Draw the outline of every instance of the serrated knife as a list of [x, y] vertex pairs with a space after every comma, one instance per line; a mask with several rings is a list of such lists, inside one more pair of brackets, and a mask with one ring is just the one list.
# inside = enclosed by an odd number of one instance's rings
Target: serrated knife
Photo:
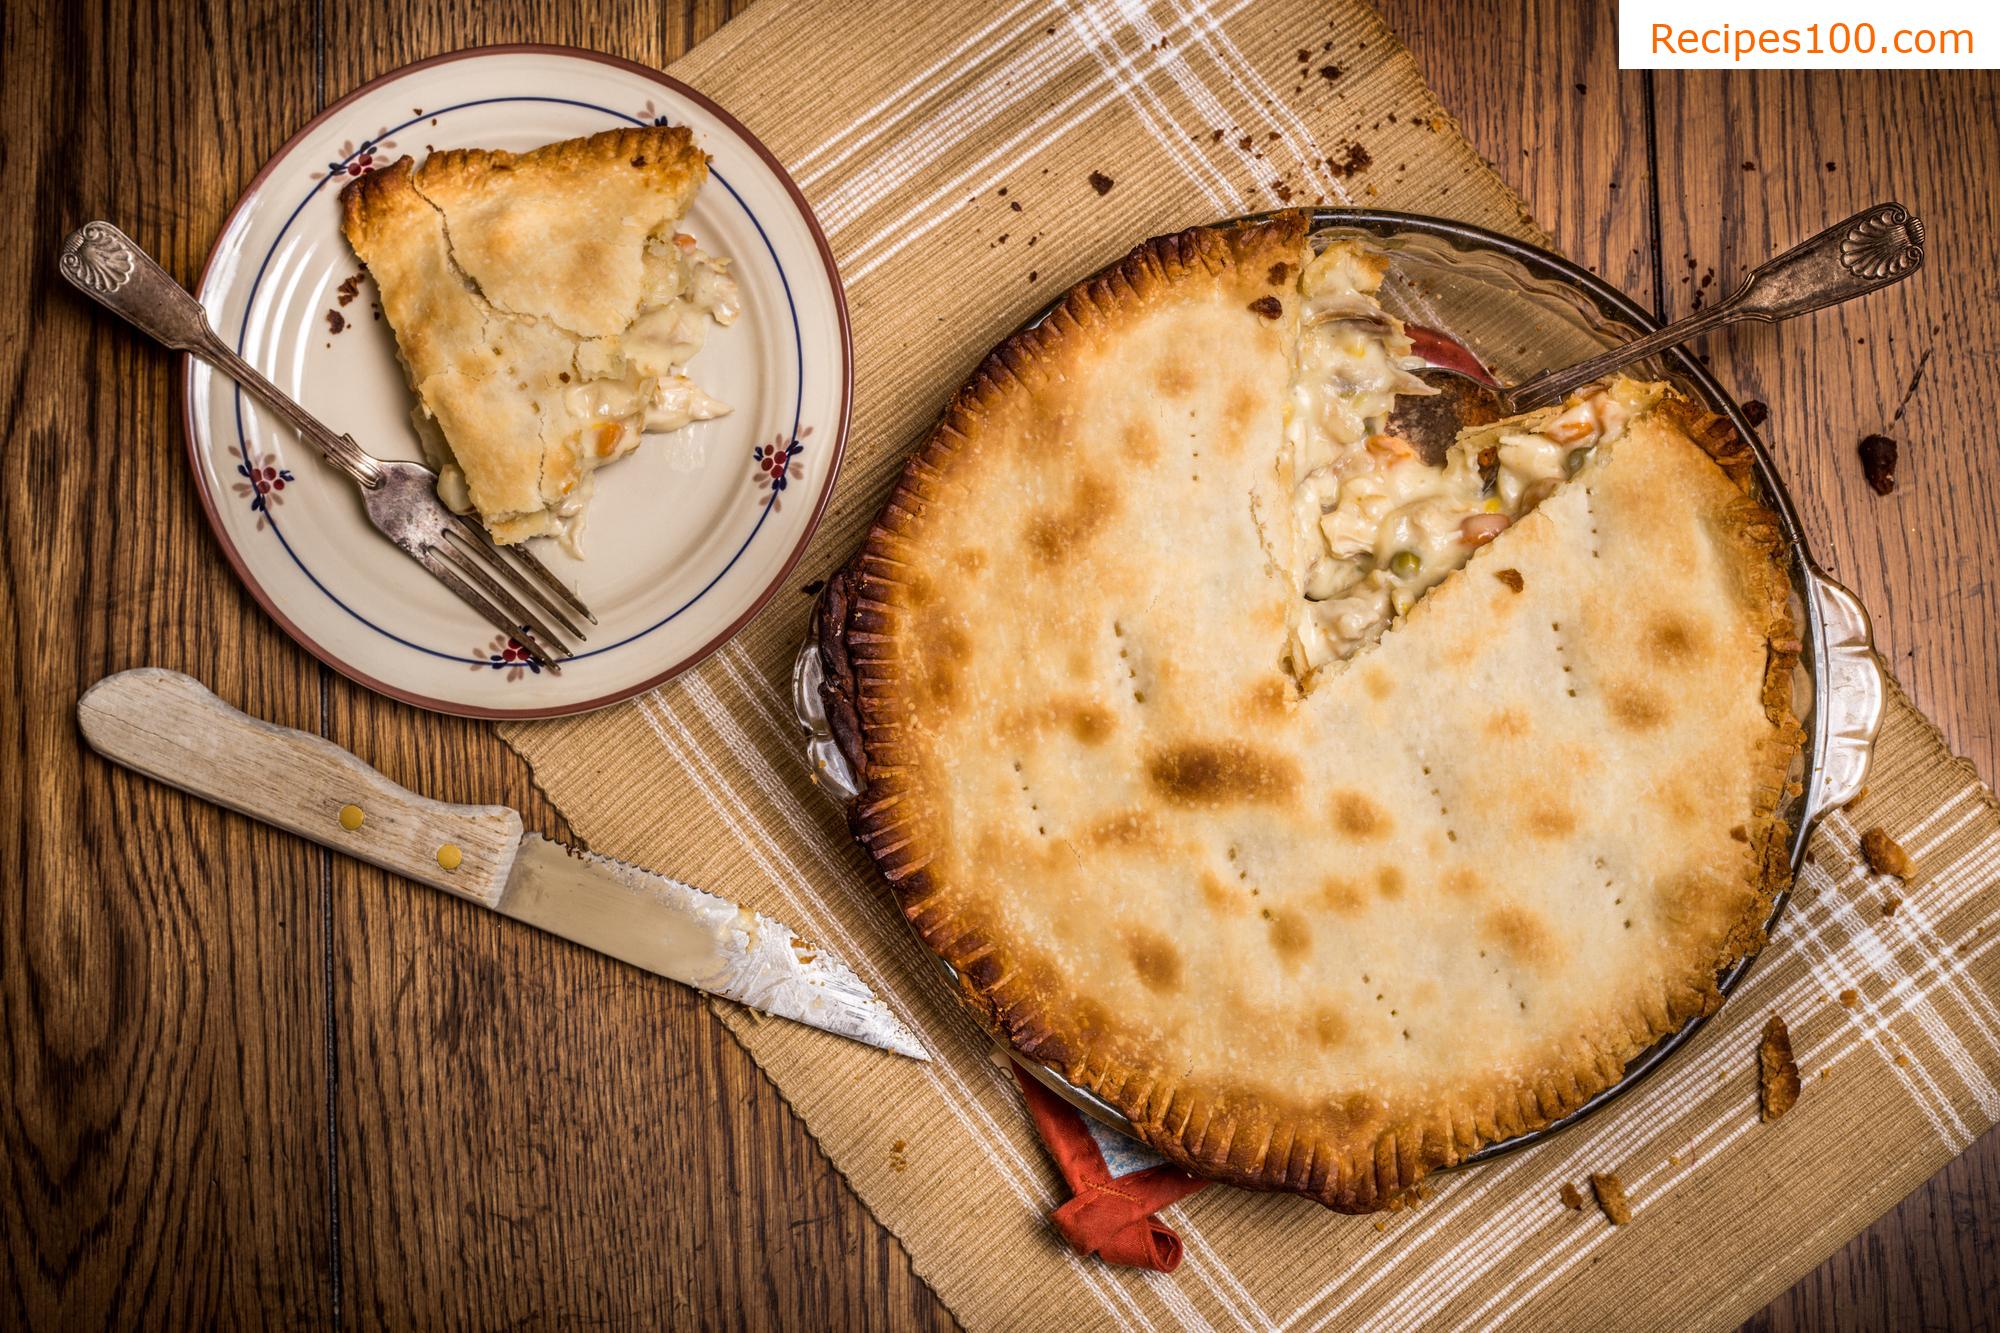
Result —
[[106, 677], [85, 693], [76, 707], [81, 731], [98, 754], [159, 781], [699, 990], [919, 1060], [929, 1059], [920, 1042], [845, 964], [768, 917], [662, 875], [524, 832], [520, 815], [508, 807], [438, 803], [403, 788], [330, 741], [246, 716], [184, 674], [146, 667]]

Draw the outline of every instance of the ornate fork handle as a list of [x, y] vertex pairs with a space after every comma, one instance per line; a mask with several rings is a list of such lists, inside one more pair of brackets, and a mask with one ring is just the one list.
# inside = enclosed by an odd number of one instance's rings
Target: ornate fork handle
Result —
[[66, 279], [79, 290], [164, 345], [197, 356], [244, 388], [362, 486], [371, 489], [381, 484], [383, 474], [378, 462], [346, 435], [334, 433], [238, 355], [213, 330], [200, 303], [114, 225], [95, 220], [69, 235], [62, 245], [58, 267]]
[[1559, 400], [1571, 390], [1679, 344], [1708, 329], [1745, 319], [1774, 323], [1889, 286], [1916, 271], [1924, 262], [1924, 228], [1921, 220], [1899, 203], [1884, 203], [1863, 211], [1759, 266], [1729, 298], [1708, 309], [1577, 364], [1538, 376], [1503, 394], [1508, 412], [1525, 412]]

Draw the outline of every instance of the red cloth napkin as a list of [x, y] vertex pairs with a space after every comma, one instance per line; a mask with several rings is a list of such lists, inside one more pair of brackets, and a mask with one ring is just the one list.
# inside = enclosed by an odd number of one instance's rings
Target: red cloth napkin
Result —
[[1155, 1166], [1114, 1177], [1080, 1113], [1017, 1066], [1009, 1062], [1038, 1131], [1074, 1196], [1050, 1215], [1055, 1226], [1074, 1249], [1112, 1263], [1171, 1273], [1179, 1266], [1183, 1254], [1181, 1238], [1152, 1214], [1209, 1183], [1168, 1164]]

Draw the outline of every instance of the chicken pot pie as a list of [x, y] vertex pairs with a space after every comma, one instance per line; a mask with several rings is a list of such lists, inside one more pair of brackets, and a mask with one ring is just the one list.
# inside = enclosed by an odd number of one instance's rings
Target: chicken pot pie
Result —
[[1779, 805], [1802, 734], [1788, 707], [1796, 651], [1780, 527], [1752, 496], [1747, 450], [1668, 388], [1622, 380], [1462, 440], [1443, 469], [1428, 468], [1378, 431], [1396, 393], [1414, 392], [1401, 328], [1374, 301], [1381, 261], [1347, 246], [1313, 254], [1303, 213], [1154, 240], [1071, 292], [1047, 320], [996, 349], [950, 405], [820, 608], [826, 713], [861, 785], [849, 821], [925, 942], [957, 970], [965, 1000], [996, 1035], [1111, 1103], [1170, 1160], [1240, 1186], [1296, 1191], [1348, 1212], [1398, 1205], [1428, 1172], [1576, 1109], [1656, 1039], [1718, 1004], [1717, 971], [1753, 948], [1790, 867]]
[[595, 470], [634, 451], [644, 434], [670, 431], [729, 411], [684, 373], [713, 325], [733, 324], [741, 306], [728, 259], [709, 255], [677, 227], [707, 176], [708, 164], [685, 126], [614, 130], [517, 154], [480, 150], [434, 152], [418, 167], [407, 157], [349, 183], [342, 193], [344, 234], [377, 283], [405, 372], [418, 401], [412, 415], [448, 508], [477, 515], [501, 543], [554, 535], [575, 555]]

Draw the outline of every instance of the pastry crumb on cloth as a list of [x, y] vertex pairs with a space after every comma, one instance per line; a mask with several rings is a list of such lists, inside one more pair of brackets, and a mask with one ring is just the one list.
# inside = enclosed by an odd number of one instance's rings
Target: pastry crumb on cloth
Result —
[[1584, 1205], [1583, 1196], [1573, 1183], [1565, 1181], [1560, 1185], [1559, 1196], [1560, 1200], [1565, 1208], [1575, 1211], [1581, 1211]]
[[1868, 828], [1861, 836], [1860, 845], [1864, 857], [1872, 872], [1890, 875], [1900, 879], [1908, 879], [1914, 868], [1913, 861], [1903, 847], [1879, 826]]
[[1780, 1016], [1773, 1014], [1764, 1027], [1758, 1050], [1761, 1118], [1765, 1123], [1776, 1120], [1796, 1104], [1801, 1090], [1800, 1075], [1793, 1055], [1787, 1025]]
[[1600, 1208], [1613, 1226], [1624, 1226], [1632, 1220], [1632, 1211], [1626, 1196], [1623, 1181], [1614, 1173], [1592, 1173], [1588, 1178]]

